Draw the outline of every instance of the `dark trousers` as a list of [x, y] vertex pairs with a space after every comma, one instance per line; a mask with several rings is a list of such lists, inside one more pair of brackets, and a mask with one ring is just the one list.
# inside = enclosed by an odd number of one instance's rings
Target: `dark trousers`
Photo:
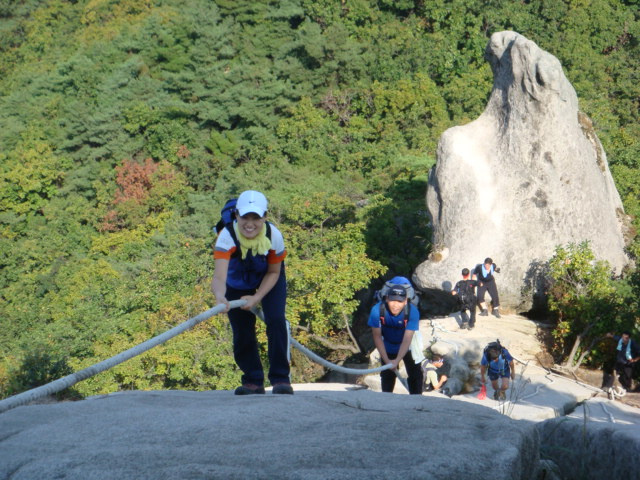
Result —
[[[268, 343], [269, 377], [270, 384], [290, 382], [289, 347], [288, 334], [285, 313], [286, 295], [286, 278], [283, 271], [276, 284], [272, 289], [263, 299], [261, 303], [265, 319]], [[258, 350], [258, 345], [256, 335], [256, 316], [251, 312], [237, 308], [229, 310], [228, 315], [233, 333], [233, 342], [234, 358], [238, 366], [243, 371], [242, 384], [254, 384], [263, 387], [264, 381], [264, 373]], [[239, 300], [242, 296], [255, 294], [255, 290], [238, 290], [227, 285], [227, 300]]]
[[[423, 372], [420, 364], [416, 364], [412, 356], [410, 350], [403, 358], [404, 363], [408, 376], [409, 394], [421, 394], [423, 390]], [[393, 392], [396, 380], [396, 374], [391, 370], [385, 370], [380, 372], [381, 378], [381, 386], [383, 392]], [[398, 354], [388, 354], [386, 355], [391, 359], [395, 359]]]
[[477, 300], [478, 304], [479, 304], [485, 301], [485, 292], [488, 292], [491, 298], [492, 304], [494, 309], [499, 307], [499, 297], [495, 279], [487, 283], [482, 282], [482, 285], [477, 286]]
[[625, 390], [630, 391], [632, 386], [633, 364], [626, 362], [616, 362], [615, 369], [619, 376], [619, 381]]
[[[475, 297], [472, 298], [474, 299], [467, 304], [461, 304], [461, 315], [463, 323], [468, 323], [470, 327], [474, 328], [476, 320], [476, 304]], [[470, 312], [467, 315], [467, 309]]]

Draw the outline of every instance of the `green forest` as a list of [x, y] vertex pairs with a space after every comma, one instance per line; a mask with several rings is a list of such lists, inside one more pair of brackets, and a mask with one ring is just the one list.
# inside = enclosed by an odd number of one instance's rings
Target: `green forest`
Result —
[[[516, 30], [559, 59], [605, 149], [614, 179], [636, 230], [640, 221], [640, 7], [638, 0], [195, 0], [0, 0], [0, 397], [6, 397], [89, 366], [132, 347], [213, 306], [211, 291], [213, 228], [225, 201], [246, 189], [262, 190], [270, 200], [270, 216], [287, 241], [288, 317], [297, 340], [326, 356], [337, 355], [362, 325], [357, 316], [361, 298], [393, 274], [409, 275], [429, 254], [431, 233], [425, 203], [426, 181], [443, 130], [472, 121], [483, 112], [494, 81], [483, 51], [492, 32]], [[75, 386], [70, 395], [84, 396], [129, 389], [228, 389], [236, 386], [240, 377], [231, 353], [231, 334], [226, 317], [219, 315], [161, 346]], [[582, 329], [595, 322], [590, 335], [637, 325], [640, 281], [633, 267], [622, 278], [612, 278], [605, 265], [590, 257], [588, 245], [559, 246], [551, 266], [550, 306], [559, 324], [554, 333], [560, 359]], [[294, 356], [293, 381], [314, 381], [323, 373]], [[640, 241], [634, 237], [628, 250], [637, 265]], [[582, 346], [588, 362], [600, 361]], [[577, 288], [575, 277], [591, 283]]]

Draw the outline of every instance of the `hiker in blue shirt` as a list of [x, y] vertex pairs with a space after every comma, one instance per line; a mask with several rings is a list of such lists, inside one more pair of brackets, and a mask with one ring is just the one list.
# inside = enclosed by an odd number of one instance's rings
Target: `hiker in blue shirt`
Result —
[[419, 329], [419, 313], [417, 308], [408, 301], [407, 290], [404, 285], [410, 285], [409, 280], [404, 277], [395, 277], [388, 282], [389, 286], [381, 301], [372, 307], [369, 318], [368, 324], [372, 329], [373, 340], [383, 364], [393, 364], [393, 369], [381, 371], [381, 386], [383, 392], [393, 392], [396, 380], [396, 372], [399, 362], [403, 360], [408, 376], [409, 394], [422, 394], [423, 388], [423, 372], [420, 364], [416, 364], [410, 350], [411, 343], [413, 336]]
[[633, 368], [640, 359], [640, 347], [637, 342], [631, 339], [629, 331], [624, 331], [620, 337], [611, 333], [607, 333], [607, 337], [612, 338], [617, 342], [616, 353], [615, 369], [619, 376], [620, 383], [626, 391], [630, 391], [632, 387]]
[[[268, 203], [266, 197], [259, 191], [245, 191], [238, 198], [234, 208], [235, 219], [231, 221], [220, 230], [214, 249], [215, 269], [212, 285], [212, 290], [218, 305], [224, 304], [232, 327], [234, 358], [242, 373], [242, 385], [235, 389], [235, 395], [264, 394], [264, 373], [258, 350], [256, 334], [256, 316], [249, 310], [260, 303], [264, 314], [268, 344], [269, 376], [273, 394], [294, 394], [290, 382], [289, 345], [285, 309], [287, 293], [284, 262], [287, 253], [281, 232], [272, 224], [266, 222]], [[229, 300], [245, 299], [248, 303], [241, 308], [229, 309]]]
[[[485, 349], [482, 356], [480, 369], [482, 385], [486, 384], [485, 373], [487, 373], [494, 391], [494, 400], [506, 400], [506, 391], [509, 387], [509, 378], [515, 381], [515, 375], [514, 360], [506, 348], [502, 347], [498, 341], [489, 344]], [[498, 386], [498, 380], [502, 378], [501, 387]]]

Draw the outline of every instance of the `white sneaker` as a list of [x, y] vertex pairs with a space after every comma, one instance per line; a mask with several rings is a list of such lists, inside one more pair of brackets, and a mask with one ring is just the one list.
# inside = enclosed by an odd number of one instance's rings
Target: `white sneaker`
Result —
[[620, 387], [617, 387], [616, 392], [615, 391], [616, 396], [621, 397], [625, 396], [627, 392], [624, 388]]

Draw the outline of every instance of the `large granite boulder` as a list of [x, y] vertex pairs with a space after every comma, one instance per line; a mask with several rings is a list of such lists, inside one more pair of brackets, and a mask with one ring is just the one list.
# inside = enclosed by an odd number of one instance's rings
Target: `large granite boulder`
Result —
[[628, 261], [624, 251], [627, 219], [610, 173], [605, 153], [589, 118], [579, 111], [577, 95], [565, 76], [558, 60], [518, 33], [506, 31], [493, 34], [486, 48], [485, 56], [494, 71], [494, 85], [487, 107], [481, 116], [469, 124], [448, 129], [439, 140], [436, 165], [430, 173], [427, 194], [427, 204], [433, 223], [433, 251], [429, 259], [418, 267], [412, 279], [434, 304], [434, 292], [449, 289], [459, 278], [462, 267], [472, 268], [489, 256], [502, 268], [497, 277], [502, 307], [526, 311], [543, 298], [541, 272], [558, 245], [588, 240], [598, 259], [605, 259], [618, 274]]
[[[554, 462], [559, 478], [569, 479], [638, 478], [640, 457], [638, 448], [640, 444], [640, 430], [637, 424], [624, 424], [593, 421], [587, 411], [583, 418], [559, 418], [542, 422], [537, 425], [542, 440], [541, 456]], [[597, 405], [591, 405], [595, 411]]]
[[386, 394], [326, 385], [296, 386], [296, 395], [262, 395], [239, 397], [228, 391], [199, 392], [173, 391], [123, 392], [76, 402], [18, 407], [0, 415], [0, 479], [24, 480], [63, 478], [68, 480], [153, 479], [280, 479], [312, 480], [335, 479], [442, 479], [489, 478], [497, 480], [535, 480], [539, 477], [539, 438], [534, 422], [512, 420], [489, 407], [455, 402], [447, 398]]

